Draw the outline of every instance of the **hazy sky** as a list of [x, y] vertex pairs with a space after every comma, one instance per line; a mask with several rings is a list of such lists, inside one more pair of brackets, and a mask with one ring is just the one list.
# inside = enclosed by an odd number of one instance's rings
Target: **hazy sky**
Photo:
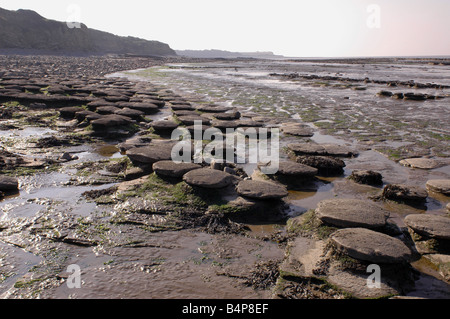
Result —
[[46, 18], [62, 21], [81, 21], [89, 27], [125, 36], [130, 35], [150, 40], [157, 40], [167, 43], [174, 49], [218, 49], [232, 51], [269, 51], [287, 56], [308, 57], [361, 56], [450, 55], [450, 0], [249, 0], [146, 0], [109, 1], [89, 0], [0, 0], [0, 7], [12, 10], [20, 9], [33, 9]]

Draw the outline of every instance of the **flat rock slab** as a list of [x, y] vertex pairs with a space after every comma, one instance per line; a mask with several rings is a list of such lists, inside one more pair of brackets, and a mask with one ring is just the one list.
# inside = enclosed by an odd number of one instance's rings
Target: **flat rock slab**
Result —
[[0, 176], [0, 191], [4, 191], [8, 192], [9, 191], [13, 191], [18, 190], [18, 188], [19, 184], [17, 179], [12, 177], [6, 176]]
[[167, 160], [172, 160], [172, 150], [175, 144], [176, 143], [151, 143], [150, 145], [141, 147], [132, 148], [127, 151], [126, 154], [132, 162], [136, 162], [144, 164], [153, 164], [160, 161]]
[[99, 118], [95, 120], [91, 121], [92, 126], [94, 130], [105, 129], [109, 128], [114, 127], [122, 126], [130, 124], [135, 123], [131, 118], [124, 116], [115, 114], [112, 114], [108, 115], [104, 115]]
[[242, 196], [254, 199], [259, 199], [263, 200], [270, 199], [280, 199], [287, 196], [288, 192], [285, 187], [274, 183], [268, 182], [259, 181], [251, 180], [246, 180], [239, 183], [236, 189], [238, 194]]
[[314, 135], [314, 131], [311, 128], [299, 123], [283, 123], [283, 126], [281, 127], [281, 131], [286, 134], [295, 136], [306, 137], [311, 137]]
[[287, 161], [283, 162], [280, 162], [278, 172], [275, 174], [278, 175], [292, 176], [301, 177], [311, 177], [315, 176], [318, 172], [318, 169], [310, 166], [299, 163]]
[[428, 237], [442, 239], [446, 240], [450, 240], [450, 218], [442, 216], [427, 214], [413, 214], [405, 217], [404, 221], [407, 226], [417, 233]]
[[399, 162], [401, 165], [413, 168], [426, 169], [432, 169], [440, 167], [441, 165], [442, 164], [437, 161], [432, 159], [426, 158], [412, 158], [408, 159], [404, 159]]
[[386, 221], [390, 214], [386, 211], [376, 204], [368, 201], [356, 199], [331, 199], [329, 200], [325, 200], [319, 203], [316, 209], [316, 214], [319, 219], [325, 223], [330, 224], [334, 226], [346, 228], [349, 227], [359, 227], [373, 229], [379, 228], [385, 226]]
[[353, 157], [359, 154], [356, 151], [342, 145], [332, 144], [324, 144], [302, 143], [293, 143], [288, 145], [288, 148], [296, 154], [299, 155], [312, 155], [325, 156], [348, 157]]
[[179, 124], [173, 121], [167, 120], [161, 120], [163, 121], [158, 121], [151, 123], [151, 127], [156, 131], [172, 131], [178, 128]]
[[211, 169], [207, 168], [202, 168], [204, 169], [199, 169], [193, 170], [187, 173], [183, 176], [183, 180], [189, 185], [194, 186], [211, 189], [217, 189], [224, 188], [228, 186], [232, 183], [234, 178], [233, 175], [229, 174], [225, 172]]
[[420, 202], [425, 201], [428, 195], [426, 190], [422, 188], [414, 186], [410, 186], [401, 184], [391, 184], [386, 186], [383, 190], [382, 197], [388, 199], [396, 201], [402, 201], [409, 202], [407, 201], [416, 202]]
[[441, 193], [445, 195], [450, 196], [450, 180], [448, 179], [441, 179], [439, 180], [431, 180], [427, 181], [426, 186], [428, 190], [434, 192]]
[[207, 119], [199, 115], [197, 116], [182, 116], [178, 117], [178, 120], [183, 123], [183, 124], [188, 126], [190, 125], [194, 125], [197, 123], [206, 124], [204, 125], [209, 125], [210, 121]]
[[184, 176], [187, 173], [193, 170], [203, 168], [200, 165], [192, 163], [177, 163], [170, 161], [163, 161], [157, 162], [153, 164], [153, 169], [156, 174], [162, 176], [180, 178]]
[[356, 259], [374, 263], [399, 263], [408, 262], [411, 260], [412, 254], [409, 248], [400, 240], [381, 233], [363, 228], [347, 228], [336, 231], [329, 238], [339, 251], [351, 257]]

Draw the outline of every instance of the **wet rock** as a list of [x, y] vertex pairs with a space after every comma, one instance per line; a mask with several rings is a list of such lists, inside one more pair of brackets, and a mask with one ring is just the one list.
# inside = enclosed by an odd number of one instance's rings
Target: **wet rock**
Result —
[[277, 175], [282, 176], [289, 176], [299, 178], [311, 178], [315, 176], [318, 172], [318, 169], [304, 164], [288, 161], [284, 161], [279, 163]]
[[377, 93], [378, 96], [391, 97], [393, 96], [393, 93], [389, 91], [379, 91], [381, 92]]
[[236, 121], [229, 121], [217, 120], [213, 120], [210, 125], [221, 130], [231, 129], [235, 129], [239, 127], [239, 123]]
[[401, 184], [391, 184], [385, 186], [382, 193], [382, 197], [386, 199], [397, 201], [406, 202], [424, 202], [428, 196], [427, 191], [421, 188], [413, 186], [409, 186]]
[[342, 253], [358, 260], [360, 260], [375, 263], [403, 263], [408, 262], [412, 259], [412, 254], [409, 248], [400, 240], [381, 233], [363, 228], [348, 228], [335, 231], [330, 238], [331, 243], [335, 245], [336, 249]]
[[153, 171], [158, 175], [168, 177], [181, 178], [187, 173], [193, 170], [203, 168], [200, 165], [192, 163], [176, 163], [172, 161], [160, 161], [153, 164]]
[[115, 114], [111, 114], [109, 115], [104, 115], [99, 118], [95, 120], [91, 121], [92, 126], [94, 130], [102, 130], [110, 128], [128, 125], [134, 123], [134, 121], [128, 117], [123, 116]]
[[78, 158], [78, 156], [74, 156], [67, 152], [64, 152], [58, 159], [58, 160], [66, 162], [68, 161], [77, 160]]
[[176, 143], [170, 142], [168, 143], [152, 143], [149, 145], [141, 147], [132, 148], [127, 151], [126, 154], [130, 159], [133, 163], [144, 164], [153, 164], [160, 161], [168, 160], [172, 160], [172, 150], [175, 144]]
[[68, 118], [75, 118], [75, 114], [78, 112], [83, 111], [83, 108], [79, 107], [64, 107], [60, 109], [59, 110], [61, 117]]
[[244, 180], [239, 183], [236, 189], [238, 194], [244, 197], [255, 199], [263, 200], [272, 199], [280, 199], [287, 196], [288, 192], [285, 187], [281, 186], [281, 185], [269, 182], [250, 180]]
[[409, 159], [404, 159], [398, 162], [401, 164], [401, 165], [414, 168], [425, 169], [432, 169], [440, 167], [442, 165], [437, 161], [432, 159], [426, 158], [411, 158]]
[[177, 128], [178, 128], [179, 124], [173, 121], [168, 120], [164, 120], [162, 121], [158, 121], [151, 123], [151, 127], [158, 133], [159, 132], [168, 133], [166, 132], [171, 132]]
[[338, 175], [342, 174], [346, 165], [343, 161], [337, 158], [322, 156], [299, 156], [295, 158], [296, 162], [313, 167], [318, 169], [318, 174], [328, 176]]
[[197, 108], [198, 111], [208, 113], [224, 113], [230, 110], [228, 107], [215, 106], [211, 105], [205, 105], [207, 106], [202, 106]]
[[150, 103], [142, 103], [134, 102], [131, 102], [127, 103], [123, 103], [118, 106], [120, 106], [124, 108], [126, 107], [131, 109], [138, 110], [143, 112], [147, 115], [155, 114], [159, 112], [160, 110], [158, 106], [154, 104]]
[[298, 123], [284, 123], [282, 127], [281, 128], [281, 132], [290, 135], [304, 137], [311, 137], [315, 134], [314, 133], [312, 129], [302, 124]]
[[[193, 106], [186, 104], [182, 104], [184, 105], [172, 105], [171, 108], [174, 111], [194, 111], [196, 110]], [[197, 114], [198, 116], [198, 113]]]
[[113, 114], [117, 114], [116, 112], [120, 111], [121, 109], [117, 107], [113, 106], [99, 106], [101, 107], [97, 107], [96, 110], [97, 113], [102, 115]]
[[99, 119], [102, 117], [101, 115], [95, 112], [87, 110], [83, 110], [75, 113], [75, 117], [79, 122], [83, 122], [85, 119], [89, 121], [89, 122], [94, 120]]
[[12, 177], [1, 175], [0, 176], [0, 191], [5, 192], [17, 191], [19, 186], [19, 183], [17, 179]]
[[383, 184], [382, 177], [380, 173], [369, 170], [354, 170], [350, 176], [348, 178], [360, 184], [365, 184], [369, 185], [378, 186]]
[[316, 210], [317, 217], [323, 222], [330, 225], [346, 228], [355, 227], [359, 227], [373, 229], [384, 227], [386, 225], [386, 221], [389, 216], [389, 213], [376, 204], [368, 201], [353, 199], [331, 199], [329, 200], [325, 200], [319, 203]]
[[233, 112], [223, 113], [213, 113], [213, 117], [218, 120], [236, 120], [240, 118], [241, 117], [241, 113], [237, 111]]
[[405, 93], [404, 95], [404, 99], [407, 100], [423, 101], [427, 99], [427, 95], [419, 93]]
[[406, 225], [418, 234], [432, 238], [434, 238], [446, 240], [450, 240], [450, 218], [442, 216], [437, 215], [425, 214], [413, 214], [405, 217], [404, 221]]
[[292, 151], [297, 155], [303, 155], [324, 156], [347, 157], [353, 157], [359, 155], [356, 151], [342, 145], [332, 144], [324, 144], [302, 143], [293, 143], [288, 145], [288, 148]]
[[178, 117], [178, 120], [183, 123], [183, 124], [188, 126], [193, 125], [195, 125], [196, 122], [201, 122], [201, 124], [205, 125], [209, 125], [210, 123], [211, 122], [207, 119], [199, 115], [197, 116], [184, 116]]
[[189, 172], [183, 176], [183, 180], [189, 185], [194, 186], [211, 189], [217, 189], [224, 188], [228, 186], [232, 183], [234, 179], [233, 175], [231, 175], [222, 171], [207, 168], [202, 169], [197, 169]]
[[124, 109], [119, 109], [114, 112], [114, 114], [125, 116], [135, 120], [141, 120], [141, 118], [146, 114], [143, 112], [138, 110], [134, 110], [129, 108], [122, 108]]
[[431, 180], [427, 181], [426, 186], [426, 188], [430, 191], [440, 193], [445, 195], [450, 196], [450, 180], [448, 179], [441, 179], [439, 180]]

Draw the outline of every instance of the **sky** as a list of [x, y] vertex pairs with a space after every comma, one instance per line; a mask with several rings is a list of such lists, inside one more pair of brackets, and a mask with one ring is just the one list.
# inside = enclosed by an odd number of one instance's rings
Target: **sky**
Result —
[[245, 0], [119, 0], [102, 1], [98, 0], [0, 0], [0, 7], [8, 10], [31, 9], [46, 18], [61, 21], [79, 21], [92, 28], [123, 36], [134, 36], [149, 40], [157, 40], [168, 44], [175, 50], [193, 49], [192, 50], [215, 49], [237, 52], [271, 51], [277, 54], [292, 57], [346, 57], [369, 56], [415, 56], [450, 55], [450, 0]]

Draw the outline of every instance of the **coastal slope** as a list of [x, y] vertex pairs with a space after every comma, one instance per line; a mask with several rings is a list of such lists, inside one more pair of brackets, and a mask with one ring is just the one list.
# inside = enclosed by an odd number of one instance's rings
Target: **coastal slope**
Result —
[[51, 54], [76, 55], [95, 55], [118, 54], [128, 54], [150, 56], [176, 56], [175, 51], [171, 49], [169, 45], [158, 41], [150, 41], [134, 37], [122, 37], [109, 33], [89, 28], [81, 23], [79, 28], [70, 28], [67, 23], [46, 19], [35, 12], [30, 10], [23, 10], [11, 11], [0, 8], [0, 53]]

